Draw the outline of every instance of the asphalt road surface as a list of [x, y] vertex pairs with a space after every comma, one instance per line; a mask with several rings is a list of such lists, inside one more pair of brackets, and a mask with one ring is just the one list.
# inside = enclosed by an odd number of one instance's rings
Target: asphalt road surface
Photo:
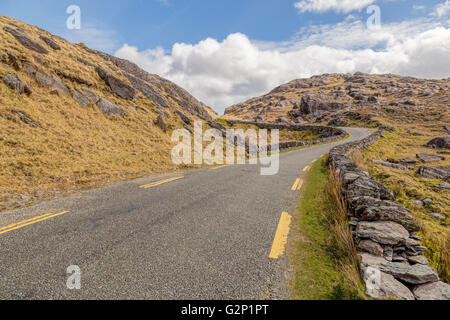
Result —
[[[0, 214], [0, 299], [272, 299], [287, 298], [285, 285], [286, 259], [282, 254], [278, 259], [269, 258], [282, 212], [294, 213], [300, 191], [291, 189], [296, 180], [307, 174], [302, 170], [332, 148], [335, 143], [281, 154], [279, 174], [272, 176], [261, 176], [259, 165], [239, 165], [210, 169], [193, 170], [186, 173], [144, 178], [82, 193], [23, 209]], [[81, 289], [68, 290], [67, 281], [72, 274], [67, 273], [68, 266], [78, 266], [81, 272]], [[365, 129], [347, 129], [352, 137], [342, 143], [362, 139], [371, 133]]]

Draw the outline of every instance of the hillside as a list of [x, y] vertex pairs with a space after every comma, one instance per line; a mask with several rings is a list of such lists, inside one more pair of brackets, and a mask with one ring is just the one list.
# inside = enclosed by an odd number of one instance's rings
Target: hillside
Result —
[[0, 22], [0, 160], [0, 210], [21, 206], [60, 194], [114, 181], [160, 172], [179, 169], [173, 165], [168, 151], [171, 147], [170, 134], [172, 130], [184, 127], [191, 131], [194, 120], [211, 121], [217, 114], [177, 85], [156, 75], [147, 73], [134, 64], [88, 48], [82, 44], [73, 44], [36, 27], [2, 16]]
[[327, 74], [304, 79], [295, 80], [276, 88], [267, 94], [227, 108], [224, 118], [268, 122], [292, 122], [299, 123], [310, 122], [343, 126], [352, 125], [379, 126], [381, 124], [391, 126], [404, 126], [417, 121], [423, 124], [448, 124], [450, 100], [450, 79], [442, 80], [429, 80], [393, 75], [372, 75], [357, 73], [353, 74]]

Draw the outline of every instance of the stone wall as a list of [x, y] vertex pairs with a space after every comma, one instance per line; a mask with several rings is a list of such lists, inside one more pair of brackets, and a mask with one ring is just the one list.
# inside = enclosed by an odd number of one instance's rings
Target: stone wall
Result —
[[409, 210], [395, 202], [395, 195], [382, 184], [376, 181], [350, 161], [350, 154], [357, 149], [363, 150], [377, 141], [383, 135], [383, 129], [360, 141], [345, 144], [333, 148], [330, 153], [330, 165], [338, 174], [342, 182], [343, 195], [348, 207], [348, 215], [352, 220], [350, 224], [355, 243], [361, 254], [360, 264], [362, 277], [366, 284], [366, 291], [368, 295], [374, 298], [395, 297], [410, 300], [450, 300], [450, 285], [440, 281], [436, 270], [430, 267], [424, 254], [427, 250], [421, 243], [422, 238], [414, 233], [420, 230]]
[[272, 129], [285, 130], [300, 131], [304, 131], [308, 130], [321, 135], [321, 138], [315, 140], [305, 141], [295, 141], [283, 142], [279, 143], [279, 149], [282, 150], [306, 146], [310, 146], [320, 144], [332, 142], [345, 138], [347, 136], [347, 132], [345, 130], [333, 127], [327, 126], [303, 125], [274, 124], [270, 123], [253, 122], [237, 121], [227, 120], [230, 125], [241, 124], [254, 125], [261, 129], [266, 129], [270, 130]]

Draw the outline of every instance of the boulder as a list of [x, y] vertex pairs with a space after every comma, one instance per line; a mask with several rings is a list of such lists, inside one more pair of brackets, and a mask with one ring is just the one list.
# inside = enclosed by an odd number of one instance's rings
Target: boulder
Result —
[[97, 67], [96, 70], [101, 79], [105, 81], [106, 84], [110, 87], [112, 91], [120, 97], [124, 99], [131, 100], [136, 96], [136, 92], [134, 88], [129, 85], [124, 81], [114, 76], [109, 72], [100, 67]]
[[434, 154], [430, 154], [420, 153], [415, 156], [423, 162], [431, 162], [445, 160], [445, 157]]
[[26, 48], [42, 54], [48, 54], [48, 50], [43, 46], [33, 39], [28, 36], [27, 34], [22, 31], [5, 26], [3, 30], [9, 33], [14, 36], [14, 38]]
[[450, 136], [445, 136], [447, 137], [439, 137], [432, 140], [427, 143], [427, 146], [430, 147], [440, 149], [450, 149]]
[[443, 215], [438, 213], [430, 213], [430, 217], [436, 220], [440, 221], [444, 221], [446, 220], [446, 216]]
[[401, 205], [391, 201], [381, 200], [369, 197], [361, 197], [352, 200], [352, 206], [355, 208], [354, 213], [356, 217], [363, 221], [392, 221], [401, 225], [410, 232], [414, 232], [419, 231], [419, 227], [412, 216], [411, 212]]
[[166, 132], [168, 128], [168, 124], [167, 123], [163, 117], [162, 115], [159, 115], [155, 121], [154, 123], [165, 132]]
[[342, 108], [344, 106], [340, 103], [331, 103], [323, 102], [324, 98], [319, 95], [310, 94], [303, 96], [301, 101], [300, 110], [303, 114], [319, 115], [326, 111]]
[[361, 250], [369, 253], [376, 256], [383, 256], [383, 248], [377, 243], [373, 241], [369, 240], [363, 240], [359, 242], [358, 247]]
[[364, 222], [365, 221], [358, 223], [356, 230], [356, 234], [358, 238], [365, 239], [369, 239], [374, 241], [380, 244], [395, 245], [401, 243], [405, 241], [409, 238], [409, 232], [402, 226], [394, 222], [388, 221]]
[[56, 50], [61, 50], [61, 48], [58, 43], [50, 38], [43, 35], [40, 35], [40, 39], [42, 40], [49, 46], [53, 49]]
[[118, 106], [112, 103], [106, 99], [102, 98], [97, 103], [97, 105], [102, 112], [106, 115], [119, 115], [120, 117], [124, 117], [125, 115], [124, 111]]
[[450, 180], [450, 170], [442, 169], [431, 167], [425, 166], [421, 166], [418, 171], [419, 175], [420, 175], [425, 178], [434, 179], [440, 179], [447, 182]]
[[3, 79], [4, 84], [8, 86], [10, 88], [14, 90], [19, 94], [26, 93], [24, 94], [30, 95], [32, 92], [31, 88], [25, 83], [19, 75], [15, 74], [7, 74]]
[[84, 106], [88, 106], [90, 105], [90, 101], [86, 97], [76, 90], [73, 90], [72, 95], [74, 99], [79, 105]]
[[366, 284], [366, 293], [371, 297], [377, 299], [390, 297], [393, 298], [398, 298], [406, 300], [415, 300], [414, 296], [408, 288], [403, 284], [397, 280], [391, 275], [370, 267], [363, 269], [363, 279]]
[[428, 266], [420, 264], [410, 265], [406, 263], [393, 262], [389, 262], [381, 265], [380, 270], [387, 273], [392, 275], [395, 278], [411, 284], [422, 284], [439, 281], [439, 278], [436, 270]]
[[440, 281], [435, 282], [422, 285], [417, 286], [413, 289], [413, 293], [417, 300], [450, 300], [450, 285]]

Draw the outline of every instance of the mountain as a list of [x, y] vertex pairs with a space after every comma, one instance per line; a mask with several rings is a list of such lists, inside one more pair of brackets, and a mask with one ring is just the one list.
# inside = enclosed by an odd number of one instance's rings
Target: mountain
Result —
[[427, 80], [388, 74], [384, 75], [372, 75], [360, 73], [354, 74], [326, 74], [312, 77], [308, 79], [299, 79], [277, 87], [267, 94], [227, 108], [225, 114], [225, 119], [236, 119], [267, 122], [324, 123], [341, 126], [352, 125], [378, 126], [382, 125], [404, 125], [416, 121], [422, 121], [430, 123], [436, 121], [445, 123], [444, 116], [448, 116], [450, 101], [450, 79], [440, 80]]
[[0, 210], [23, 205], [34, 200], [53, 196], [62, 192], [68, 192], [111, 181], [176, 169], [170, 158], [171, 141], [170, 134], [172, 130], [184, 127], [190, 131], [195, 120], [212, 123], [217, 114], [178, 85], [160, 77], [146, 72], [131, 62], [88, 48], [83, 44], [74, 44], [41, 29], [5, 16], [0, 16], [0, 135]]

